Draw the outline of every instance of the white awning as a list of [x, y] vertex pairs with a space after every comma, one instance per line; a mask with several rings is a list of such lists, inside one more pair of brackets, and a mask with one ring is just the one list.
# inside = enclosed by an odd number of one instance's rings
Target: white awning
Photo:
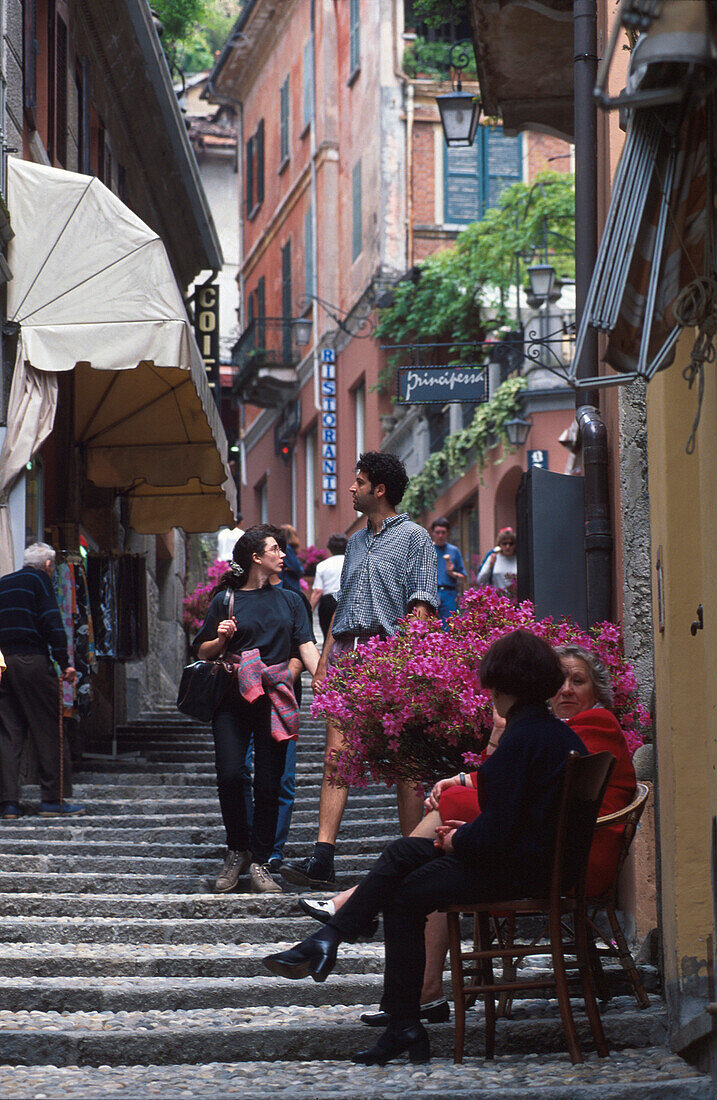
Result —
[[159, 533], [177, 525], [192, 533], [234, 524], [236, 489], [227, 464], [226, 438], [194, 336], [161, 239], [97, 179], [12, 158], [9, 163], [8, 202], [15, 236], [8, 249], [13, 278], [8, 285], [7, 316], [21, 327], [8, 416], [8, 432], [0, 457], [0, 573], [7, 564], [7, 495], [18, 475], [52, 429], [57, 401], [57, 373], [74, 370], [74, 441], [85, 448], [88, 476], [96, 485], [121, 489], [128, 499], [130, 524], [141, 533]]

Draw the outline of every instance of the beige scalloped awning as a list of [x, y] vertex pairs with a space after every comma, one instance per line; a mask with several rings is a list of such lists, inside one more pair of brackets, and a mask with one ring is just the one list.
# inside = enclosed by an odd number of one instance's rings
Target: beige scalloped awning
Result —
[[227, 464], [227, 442], [186, 311], [161, 239], [97, 179], [12, 158], [9, 165], [8, 202], [15, 236], [7, 256], [14, 276], [8, 286], [7, 316], [20, 326], [17, 357], [8, 412], [8, 429], [0, 460], [0, 567], [5, 566], [8, 492], [26, 464], [52, 429], [57, 401], [57, 373], [74, 370], [74, 440], [85, 448], [88, 476], [96, 485], [120, 489], [128, 499], [130, 524], [141, 533], [161, 533], [176, 525], [189, 532], [210, 531], [234, 522], [237, 492]]

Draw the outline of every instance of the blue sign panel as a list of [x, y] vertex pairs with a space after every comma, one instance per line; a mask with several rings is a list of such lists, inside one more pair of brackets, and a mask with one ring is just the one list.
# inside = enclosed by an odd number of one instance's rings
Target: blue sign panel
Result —
[[486, 374], [485, 368], [481, 367], [456, 365], [437, 367], [402, 367], [397, 370], [397, 390], [398, 402], [404, 404], [414, 403], [418, 404], [475, 403], [487, 401], [488, 397]]
[[547, 470], [549, 469], [548, 462], [548, 454], [547, 450], [529, 450], [527, 453], [527, 465], [528, 469], [534, 466]]

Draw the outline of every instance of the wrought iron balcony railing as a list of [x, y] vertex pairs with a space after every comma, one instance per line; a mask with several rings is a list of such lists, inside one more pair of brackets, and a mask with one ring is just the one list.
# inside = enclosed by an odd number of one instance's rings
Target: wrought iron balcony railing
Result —
[[231, 364], [237, 368], [233, 386], [233, 396], [239, 400], [263, 407], [275, 407], [281, 405], [291, 397], [298, 380], [296, 368], [301, 358], [294, 344], [291, 319], [277, 318], [254, 318], [247, 326], [232, 350]]

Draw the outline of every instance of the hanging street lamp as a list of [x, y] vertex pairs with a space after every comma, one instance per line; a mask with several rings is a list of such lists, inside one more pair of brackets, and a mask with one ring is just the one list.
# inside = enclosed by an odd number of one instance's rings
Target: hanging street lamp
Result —
[[475, 94], [462, 91], [461, 74], [468, 64], [470, 59], [466, 48], [471, 43], [455, 43], [449, 55], [452, 77], [453, 91], [436, 97], [446, 144], [450, 147], [471, 147], [474, 141], [481, 112], [481, 102]]

